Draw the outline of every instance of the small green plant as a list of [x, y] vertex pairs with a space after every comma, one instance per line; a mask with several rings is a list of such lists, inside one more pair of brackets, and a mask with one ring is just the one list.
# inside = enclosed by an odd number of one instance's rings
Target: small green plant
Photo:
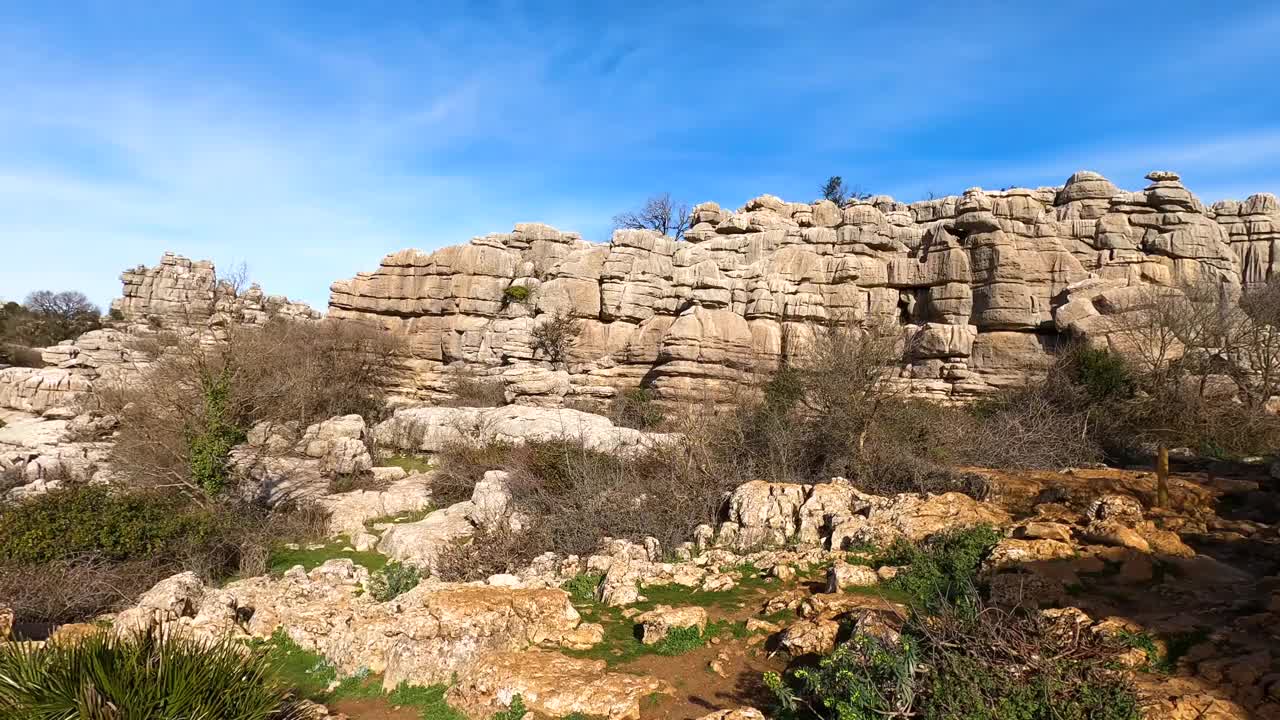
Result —
[[569, 594], [571, 602], [577, 605], [582, 605], [594, 603], [596, 599], [596, 591], [603, 579], [603, 575], [586, 573], [581, 573], [564, 582], [561, 587]]
[[897, 542], [875, 560], [875, 564], [908, 566], [889, 583], [892, 587], [905, 593], [917, 608], [932, 612], [955, 603], [965, 604], [972, 600], [979, 566], [1001, 537], [990, 525], [979, 525], [974, 527], [951, 530], [940, 534], [919, 545], [913, 545], [904, 541]]
[[102, 630], [75, 642], [47, 644], [39, 647], [24, 643], [0, 644], [0, 717], [51, 720], [74, 717], [131, 720], [186, 720], [190, 718], [221, 718], [227, 720], [290, 720], [303, 717], [266, 654], [255, 650], [248, 653], [227, 641], [211, 644], [154, 629], [147, 632], [118, 635]]
[[370, 589], [372, 597], [379, 602], [386, 602], [416, 587], [420, 581], [420, 574], [417, 568], [394, 561], [390, 561], [381, 569], [373, 574], [370, 579]]
[[522, 720], [528, 711], [520, 694], [516, 694], [512, 699], [507, 709], [493, 714], [490, 720]]
[[1163, 641], [1164, 649], [1161, 648], [1155, 637], [1146, 632], [1121, 631], [1116, 637], [1124, 646], [1142, 650], [1146, 656], [1146, 669], [1151, 672], [1168, 675], [1175, 671], [1179, 660], [1194, 646], [1205, 640], [1207, 633], [1203, 631], [1196, 631], [1169, 636]]
[[227, 462], [229, 454], [234, 446], [244, 441], [246, 432], [233, 422], [229, 409], [231, 394], [231, 374], [228, 368], [214, 377], [201, 377], [200, 382], [202, 413], [195, 428], [189, 428], [187, 433], [188, 465], [191, 481], [202, 489], [208, 497], [219, 496], [225, 489], [229, 481]]
[[517, 303], [525, 303], [530, 299], [532, 292], [529, 287], [521, 285], [510, 285], [503, 290], [504, 303], [514, 302]]
[[684, 654], [704, 646], [708, 638], [696, 627], [673, 628], [661, 640], [651, 646], [653, 652], [665, 656], [675, 656]]
[[855, 636], [820, 661], [816, 668], [802, 668], [795, 671], [790, 684], [776, 673], [767, 673], [763, 681], [774, 694], [784, 714], [795, 718], [805, 709], [820, 718], [861, 719], [910, 716], [916, 697], [916, 677], [919, 665], [918, 653], [914, 641], [905, 638], [897, 644], [887, 646], [877, 639], [865, 636]]

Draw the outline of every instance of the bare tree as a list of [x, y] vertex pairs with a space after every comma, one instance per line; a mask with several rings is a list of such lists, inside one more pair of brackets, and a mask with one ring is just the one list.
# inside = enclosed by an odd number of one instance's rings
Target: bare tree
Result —
[[30, 345], [50, 345], [79, 335], [100, 326], [101, 312], [83, 293], [76, 291], [55, 292], [42, 290], [29, 294], [24, 302], [25, 316], [19, 324], [16, 334]]
[[1226, 427], [1235, 427], [1241, 436], [1264, 437], [1275, 430], [1273, 417], [1266, 409], [1266, 402], [1280, 391], [1280, 283], [1271, 283], [1239, 297], [1231, 285], [1203, 281], [1174, 288], [1152, 286], [1134, 290], [1110, 315], [1106, 327], [1111, 348], [1124, 356], [1134, 370], [1138, 392], [1128, 408], [1135, 432], [1156, 443], [1157, 505], [1168, 504], [1168, 454], [1171, 443], [1200, 444], [1212, 434], [1223, 438]]
[[686, 204], [673, 201], [669, 193], [663, 193], [648, 199], [642, 207], [636, 211], [624, 212], [613, 217], [614, 229], [645, 229], [654, 230], [679, 240], [692, 225], [692, 215], [690, 207]]
[[571, 316], [563, 309], [543, 318], [541, 322], [534, 326], [531, 331], [535, 355], [540, 354], [556, 366], [567, 360], [569, 351], [576, 343], [581, 330], [581, 321]]

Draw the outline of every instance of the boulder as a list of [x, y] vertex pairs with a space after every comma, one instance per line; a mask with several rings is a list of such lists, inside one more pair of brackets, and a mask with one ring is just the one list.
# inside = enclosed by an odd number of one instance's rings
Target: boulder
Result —
[[442, 552], [450, 546], [470, 539], [475, 532], [475, 527], [468, 518], [477, 511], [470, 501], [456, 504], [444, 509], [434, 511], [421, 520], [415, 522], [396, 524], [387, 529], [377, 547], [378, 551], [397, 561], [413, 565], [434, 572], [436, 561]]
[[474, 717], [487, 717], [504, 709], [518, 695], [528, 710], [544, 717], [565, 717], [571, 715], [605, 718], [609, 720], [639, 720], [642, 700], [654, 693], [672, 694], [674, 690], [661, 680], [637, 674], [607, 671], [605, 661], [571, 658], [559, 653], [544, 651], [492, 653], [476, 660], [459, 673], [447, 694], [450, 702]]
[[695, 606], [675, 607], [660, 605], [633, 618], [642, 629], [642, 643], [646, 645], [656, 644], [668, 636], [671, 630], [686, 628], [696, 628], [700, 634], [705, 630], [708, 620], [708, 614], [704, 608]]
[[826, 592], [831, 593], [837, 593], [849, 588], [864, 588], [879, 584], [880, 578], [875, 570], [865, 566], [852, 564], [841, 561], [836, 561], [827, 569], [827, 583]]

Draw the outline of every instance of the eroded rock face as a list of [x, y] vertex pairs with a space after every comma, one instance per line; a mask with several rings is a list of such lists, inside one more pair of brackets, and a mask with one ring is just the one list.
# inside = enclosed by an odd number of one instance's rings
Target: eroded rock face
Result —
[[986, 524], [1001, 526], [1011, 521], [1008, 514], [994, 504], [977, 501], [966, 495], [955, 492], [933, 495], [905, 493], [887, 497], [859, 492], [841, 477], [826, 483], [804, 485], [755, 481], [740, 486], [730, 495], [728, 520], [719, 529], [718, 544], [744, 550], [764, 546], [775, 546], [792, 541], [810, 545], [824, 545], [836, 551], [854, 545], [886, 546], [898, 539], [919, 542], [948, 529]]
[[369, 451], [369, 432], [364, 420], [360, 415], [348, 415], [333, 418], [311, 425], [299, 434], [296, 424], [260, 423], [249, 431], [246, 442], [233, 448], [229, 457], [230, 466], [248, 481], [242, 490], [250, 500], [272, 505], [287, 501], [315, 500], [326, 494], [329, 482], [333, 477], [365, 474], [373, 469], [373, 461]]
[[[1082, 170], [1058, 188], [965, 191], [963, 196], [903, 204], [883, 195], [839, 207], [827, 200], [805, 205], [762, 195], [735, 212], [708, 202], [694, 208], [694, 225], [682, 243], [644, 230], [618, 230], [607, 244], [593, 244], [545, 225], [526, 224], [431, 253], [407, 249], [385, 257], [378, 269], [331, 285], [330, 315], [376, 321], [413, 338], [398, 392], [425, 398], [448, 393], [450, 374], [466, 368], [507, 375], [509, 400], [539, 404], [601, 399], [643, 383], [664, 400], [702, 401], [720, 398], [742, 380], [774, 367], [784, 352], [783, 334], [811, 321], [842, 317], [875, 317], [904, 322], [918, 328], [923, 341], [904, 375], [915, 392], [949, 398], [969, 397], [1017, 381], [1042, 367], [1061, 332], [1093, 311], [1077, 304], [1078, 317], [1054, 317], [1073, 301], [1063, 291], [1091, 279], [1117, 288], [1205, 279], [1233, 286], [1264, 281], [1280, 261], [1273, 248], [1280, 235], [1280, 204], [1269, 194], [1204, 207], [1170, 171], [1153, 172], [1144, 191], [1124, 192], [1098, 174]], [[532, 329], [559, 311], [581, 319], [581, 330], [564, 364], [553, 368], [533, 343]]]
[[582, 646], [581, 620], [563, 590], [452, 584], [429, 581], [386, 603], [375, 602], [368, 593], [369, 572], [346, 559], [331, 560], [308, 573], [296, 566], [279, 579], [260, 577], [234, 582], [220, 589], [205, 587], [189, 572], [164, 580], [143, 596], [138, 606], [119, 613], [113, 626], [127, 632], [160, 623], [204, 637], [239, 636], [267, 637], [282, 628], [299, 646], [326, 656], [344, 676], [363, 670], [384, 673], [388, 690], [405, 681], [418, 686], [449, 682], [452, 676], [490, 653], [517, 652], [536, 647]]
[[594, 414], [566, 408], [544, 408], [522, 405], [491, 408], [411, 407], [396, 410], [392, 417], [378, 424], [372, 431], [378, 446], [406, 451], [436, 453], [455, 443], [482, 445], [497, 442], [518, 444], [528, 441], [563, 440], [582, 443], [587, 449], [624, 454], [673, 440], [675, 436], [658, 433], [645, 433], [631, 428], [616, 426], [607, 418]]
[[108, 464], [110, 444], [95, 437], [113, 428], [113, 419], [87, 415], [78, 416], [69, 420], [44, 418], [21, 412], [0, 410], [0, 419], [4, 424], [0, 429], [0, 495], [15, 499], [56, 489], [66, 484], [81, 484], [93, 481], [106, 481], [110, 476]]

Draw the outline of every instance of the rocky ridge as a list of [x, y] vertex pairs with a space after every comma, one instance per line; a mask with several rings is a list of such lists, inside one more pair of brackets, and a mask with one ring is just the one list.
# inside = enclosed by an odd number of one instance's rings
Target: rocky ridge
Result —
[[[916, 328], [920, 340], [903, 377], [917, 393], [946, 398], [968, 398], [1018, 381], [1042, 367], [1062, 334], [1082, 330], [1079, 313], [1060, 314], [1080, 287], [1096, 293], [1109, 288], [1208, 281], [1236, 288], [1267, 279], [1280, 261], [1280, 201], [1267, 193], [1205, 207], [1171, 171], [1152, 172], [1146, 189], [1126, 193], [1098, 174], [1082, 170], [1058, 188], [970, 190], [963, 195], [905, 204], [883, 195], [837, 207], [833, 202], [792, 203], [764, 194], [735, 211], [708, 202], [694, 208], [694, 225], [679, 242], [647, 230], [617, 230], [607, 244], [586, 243], [579, 235], [539, 224], [518, 224], [512, 232], [487, 235], [430, 253], [408, 249], [386, 256], [377, 270], [336, 282], [331, 287], [330, 316], [378, 322], [411, 338], [411, 351], [395, 384], [402, 394], [425, 398], [447, 394], [457, 372], [483, 373], [506, 382], [511, 401], [544, 404], [607, 399], [622, 389], [643, 385], [668, 402], [722, 397], [754, 373], [773, 368], [809, 323], [844, 318], [881, 318]], [[561, 312], [580, 319], [580, 333], [564, 364], [554, 366], [536, 351], [532, 328]]]

